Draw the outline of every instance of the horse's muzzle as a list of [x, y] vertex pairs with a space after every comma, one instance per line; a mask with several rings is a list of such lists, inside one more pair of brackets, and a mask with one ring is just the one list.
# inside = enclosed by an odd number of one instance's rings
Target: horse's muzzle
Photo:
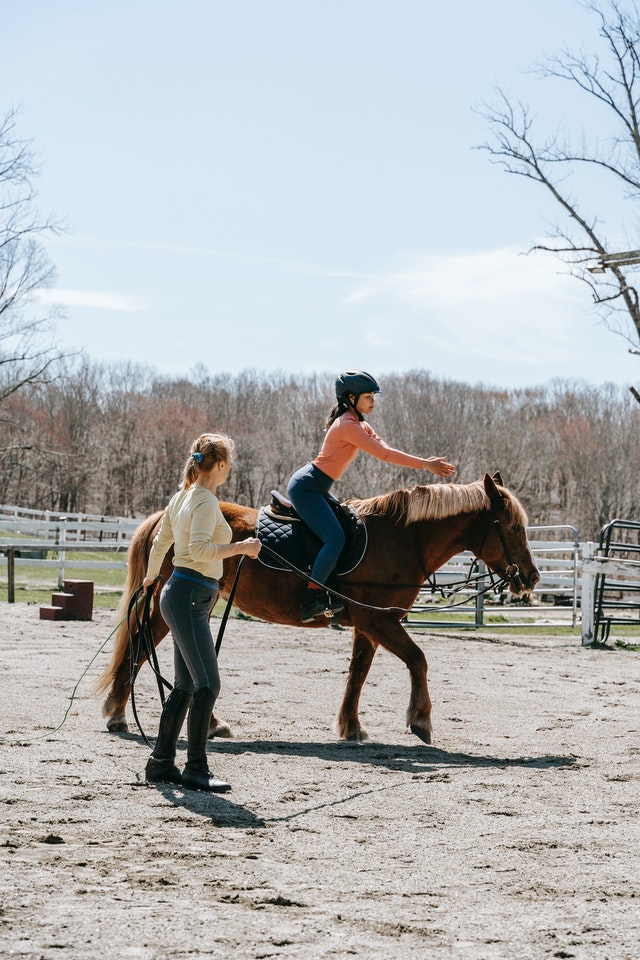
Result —
[[508, 582], [510, 592], [516, 596], [520, 596], [531, 592], [540, 579], [540, 574], [535, 566], [528, 574], [524, 574], [520, 569], [517, 564], [511, 564], [505, 571], [504, 577]]

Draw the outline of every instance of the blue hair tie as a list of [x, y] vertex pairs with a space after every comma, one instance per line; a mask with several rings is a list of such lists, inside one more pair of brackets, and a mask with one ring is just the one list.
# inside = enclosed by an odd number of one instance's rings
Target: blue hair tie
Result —
[[196, 462], [197, 463], [201, 463], [203, 459], [203, 457], [202, 453], [198, 452], [194, 452], [190, 455]]

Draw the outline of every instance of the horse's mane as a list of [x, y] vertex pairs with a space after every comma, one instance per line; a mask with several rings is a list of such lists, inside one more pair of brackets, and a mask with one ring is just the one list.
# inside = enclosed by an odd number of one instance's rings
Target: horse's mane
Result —
[[[348, 501], [361, 516], [381, 516], [403, 520], [405, 525], [424, 520], [440, 520], [462, 513], [472, 513], [490, 508], [490, 501], [485, 491], [483, 481], [478, 480], [468, 484], [441, 484], [417, 485], [410, 489], [401, 489], [382, 495], [366, 499], [356, 499]], [[518, 523], [527, 526], [527, 516], [521, 504], [506, 488], [499, 486], [498, 489], [505, 499], [505, 508], [508, 512], [511, 523]]]

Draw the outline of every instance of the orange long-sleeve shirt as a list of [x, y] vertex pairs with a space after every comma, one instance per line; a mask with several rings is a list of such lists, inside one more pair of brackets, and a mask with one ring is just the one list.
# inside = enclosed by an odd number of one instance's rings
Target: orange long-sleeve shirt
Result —
[[320, 452], [312, 463], [334, 480], [339, 479], [361, 449], [379, 459], [396, 465], [413, 467], [418, 469], [426, 467], [424, 458], [416, 457], [390, 447], [375, 433], [369, 424], [364, 421], [359, 421], [354, 413], [349, 410], [333, 422], [327, 432]]

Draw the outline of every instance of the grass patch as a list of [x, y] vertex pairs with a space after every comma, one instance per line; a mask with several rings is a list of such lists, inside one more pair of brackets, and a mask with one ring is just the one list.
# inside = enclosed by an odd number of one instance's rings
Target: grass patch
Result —
[[[632, 652], [640, 652], [640, 643], [628, 643], [622, 640], [618, 639], [614, 642], [615, 648], [624, 650]], [[604, 646], [609, 646], [608, 644]]]

